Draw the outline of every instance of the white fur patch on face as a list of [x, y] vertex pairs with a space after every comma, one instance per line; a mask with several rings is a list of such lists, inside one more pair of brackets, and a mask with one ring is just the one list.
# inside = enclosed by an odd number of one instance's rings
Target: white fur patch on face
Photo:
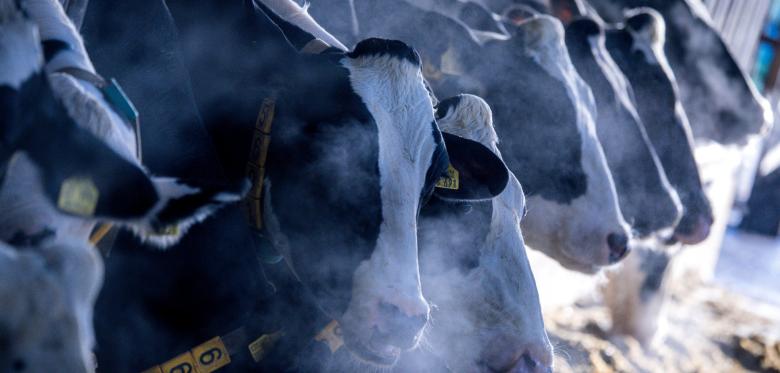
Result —
[[633, 41], [632, 50], [642, 53], [648, 64], [655, 65], [661, 64], [657, 57], [658, 55], [663, 53], [663, 49], [665, 44], [666, 26], [663, 17], [656, 10], [649, 8], [639, 8], [626, 13], [627, 19], [638, 17], [646, 17], [650, 21], [638, 28], [632, 27], [632, 22], [626, 22], [625, 27], [628, 32], [632, 35]]
[[479, 142], [490, 149], [496, 154], [500, 156], [497, 146], [499, 140], [493, 126], [493, 115], [490, 106], [480, 97], [469, 94], [462, 94], [457, 107], [451, 108], [444, 117], [439, 119], [438, 123], [441, 130], [456, 135]]
[[564, 39], [564, 28], [560, 21], [552, 17], [545, 15], [540, 15], [527, 19], [517, 25], [524, 31], [524, 44], [528, 53], [533, 56], [540, 56], [546, 54], [554, 54], [559, 55], [561, 50], [565, 50]]
[[375, 313], [380, 302], [395, 306], [408, 316], [427, 316], [429, 308], [422, 295], [419, 277], [416, 234], [418, 202], [435, 146], [432, 128], [434, 117], [431, 99], [424, 85], [420, 66], [406, 59], [387, 54], [372, 54], [342, 59], [341, 64], [350, 71], [350, 84], [373, 116], [378, 129], [379, 150], [380, 194], [382, 202], [382, 219], [376, 246], [371, 256], [359, 265], [353, 278], [353, 292], [351, 301], [343, 318], [342, 326], [361, 329], [347, 331], [365, 343], [370, 336], [371, 328], [382, 321], [376, 319]]
[[5, 85], [17, 89], [31, 76], [40, 70], [43, 62], [43, 57], [37, 31], [33, 23], [24, 20], [19, 12], [15, 12], [15, 16], [7, 15], [0, 20], [0, 85]]

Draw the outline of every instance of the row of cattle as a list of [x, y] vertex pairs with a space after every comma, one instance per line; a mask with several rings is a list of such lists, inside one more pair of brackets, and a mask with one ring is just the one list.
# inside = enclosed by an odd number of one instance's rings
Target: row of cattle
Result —
[[[395, 366], [398, 371], [551, 371], [553, 351], [545, 331], [525, 243], [571, 269], [591, 274], [622, 260], [639, 240], [694, 244], [706, 238], [713, 219], [693, 157], [693, 141], [742, 142], [771, 123], [771, 112], [733, 60], [696, 0], [555, 1], [515, 0], [317, 0], [308, 11], [289, 0], [188, 2], [179, 0], [91, 1], [86, 9], [52, 0], [0, 0], [0, 92], [2, 151], [0, 298], [5, 308], [0, 323], [0, 371], [138, 371], [274, 371], [345, 370]], [[98, 221], [128, 228], [112, 237], [104, 263], [88, 239]]]

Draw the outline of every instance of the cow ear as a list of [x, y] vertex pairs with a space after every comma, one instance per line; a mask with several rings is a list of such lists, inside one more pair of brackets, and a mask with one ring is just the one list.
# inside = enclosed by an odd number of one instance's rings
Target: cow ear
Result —
[[148, 176], [140, 167], [121, 156], [89, 132], [71, 122], [55, 125], [56, 129], [49, 131], [39, 128], [30, 131], [24, 148], [25, 152], [37, 166], [40, 172], [46, 194], [57, 208], [63, 212], [83, 217], [118, 219], [131, 219], [143, 217], [156, 205], [158, 196]]
[[442, 132], [447, 149], [450, 162], [446, 176], [438, 180], [434, 193], [438, 197], [444, 200], [466, 201], [485, 200], [493, 198], [501, 193], [507, 185], [509, 176], [507, 168], [501, 159], [489, 149], [480, 143], [451, 134]]
[[193, 225], [204, 220], [225, 205], [239, 201], [245, 195], [249, 188], [249, 182], [245, 181], [229, 184], [185, 180], [167, 177], [152, 177], [153, 183], [160, 197], [160, 201], [156, 207], [145, 219], [129, 224], [130, 228], [143, 240], [161, 248], [166, 248], [176, 244]]

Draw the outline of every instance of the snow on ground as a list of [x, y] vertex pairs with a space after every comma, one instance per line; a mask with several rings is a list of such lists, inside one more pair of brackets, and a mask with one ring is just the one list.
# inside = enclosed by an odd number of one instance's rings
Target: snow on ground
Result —
[[610, 323], [608, 313], [598, 296], [588, 295], [572, 306], [546, 304], [545, 321], [556, 351], [556, 372], [564, 372], [780, 372], [780, 241], [751, 236], [729, 231], [717, 267], [715, 282], [704, 283], [695, 276], [680, 277], [669, 284], [671, 295], [663, 314], [665, 334], [653, 347], [643, 347], [631, 337], [609, 335]]

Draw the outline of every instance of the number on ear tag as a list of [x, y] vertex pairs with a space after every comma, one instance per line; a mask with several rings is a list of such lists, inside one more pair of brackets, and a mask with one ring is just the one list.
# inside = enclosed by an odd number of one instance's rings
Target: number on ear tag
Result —
[[208, 373], [213, 372], [231, 363], [230, 355], [220, 337], [216, 337], [196, 347], [191, 350], [196, 362], [199, 373]]
[[457, 190], [459, 189], [459, 173], [450, 163], [447, 170], [447, 176], [440, 178], [436, 184], [436, 187], [444, 189]]
[[82, 216], [89, 217], [93, 215], [95, 211], [99, 197], [99, 193], [97, 188], [90, 178], [71, 177], [64, 180], [61, 186], [58, 199], [58, 208], [66, 212]]
[[196, 369], [196, 364], [194, 358], [189, 351], [184, 353], [165, 363], [160, 366], [163, 373], [199, 373]]

